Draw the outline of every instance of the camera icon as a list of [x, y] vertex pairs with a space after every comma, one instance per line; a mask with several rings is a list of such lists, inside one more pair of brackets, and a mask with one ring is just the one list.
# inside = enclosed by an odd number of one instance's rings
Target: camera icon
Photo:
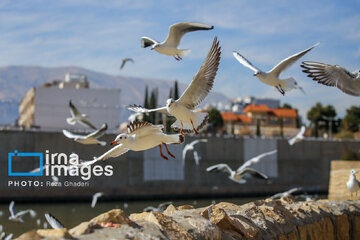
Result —
[[[16, 150], [12, 153], [8, 153], [8, 176], [43, 176], [43, 153], [21, 153]], [[37, 159], [39, 163], [39, 171], [25, 172], [18, 172], [20, 171], [14, 172], [13, 169], [13, 159], [16, 157], [22, 159], [20, 160], [25, 160], [30, 157], [35, 158], [39, 158]]]

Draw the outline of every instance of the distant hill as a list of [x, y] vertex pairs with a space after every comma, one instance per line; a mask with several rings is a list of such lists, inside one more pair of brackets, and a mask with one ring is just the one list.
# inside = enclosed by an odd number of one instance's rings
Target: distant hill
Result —
[[[115, 76], [103, 73], [93, 71], [83, 68], [71, 66], [69, 67], [56, 67], [52, 68], [35, 66], [8, 66], [4, 67], [0, 67], [0, 100], [20, 102], [25, 93], [32, 87], [41, 85], [54, 80], [64, 80], [65, 74], [69, 72], [74, 73], [83, 74], [87, 76], [91, 88], [117, 88], [121, 89], [121, 98], [120, 96], [121, 105], [124, 106], [131, 104], [143, 104], [145, 86], [148, 85], [149, 89], [158, 88], [159, 96], [159, 104], [163, 104], [168, 97], [170, 88], [174, 85], [174, 81], [166, 80], [153, 79], [119, 76]], [[204, 102], [211, 103], [227, 100], [227, 99], [222, 93], [211, 92]], [[187, 84], [179, 83], [180, 94], [186, 88]], [[5, 111], [0, 109], [0, 123], [8, 123], [8, 122], [1, 121], [5, 119], [1, 114]], [[121, 114], [123, 120], [127, 114]], [[10, 112], [17, 112], [17, 109]], [[9, 120], [9, 115], [5, 118]], [[13, 116], [14, 120], [18, 116]]]

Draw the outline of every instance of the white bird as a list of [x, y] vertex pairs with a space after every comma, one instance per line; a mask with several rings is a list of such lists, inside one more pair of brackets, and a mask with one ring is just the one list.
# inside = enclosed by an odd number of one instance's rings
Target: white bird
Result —
[[175, 100], [171, 98], [166, 101], [166, 106], [155, 109], [146, 109], [137, 105], [129, 106], [128, 109], [136, 112], [140, 112], [144, 113], [157, 111], [166, 114], [173, 115], [177, 119], [171, 126], [174, 130], [180, 129], [180, 133], [188, 132], [194, 132], [198, 135], [198, 131], [207, 124], [208, 114], [194, 111], [192, 110], [205, 99], [213, 85], [220, 59], [221, 49], [216, 37], [215, 37], [211, 48], [205, 60], [197, 74], [194, 77], [190, 84], [178, 100]]
[[151, 46], [151, 50], [154, 50], [162, 54], [173, 56], [178, 61], [190, 53], [191, 50], [185, 49], [177, 49], [184, 34], [189, 32], [201, 30], [210, 30], [214, 28], [213, 26], [201, 23], [191, 22], [180, 23], [174, 24], [170, 26], [168, 35], [165, 41], [161, 42], [161, 43], [148, 37], [141, 37], [141, 46], [144, 48]]
[[201, 159], [201, 158], [198, 154], [198, 152], [194, 150], [193, 153], [194, 158], [196, 166], [197, 165], [198, 166]]
[[261, 81], [266, 84], [273, 86], [283, 95], [285, 95], [285, 92], [294, 89], [299, 89], [304, 92], [302, 88], [298, 85], [294, 78], [291, 77], [286, 79], [279, 79], [280, 74], [288, 68], [293, 64], [299, 59], [312, 49], [320, 43], [318, 43], [313, 46], [301, 52], [295, 54], [283, 60], [274, 67], [274, 68], [267, 72], [262, 71], [256, 67], [249, 61], [239, 53], [235, 51], [233, 53], [234, 57], [243, 65], [249, 68], [254, 71], [254, 75]]
[[288, 140], [289, 145], [291, 146], [298, 142], [302, 141], [304, 138], [304, 134], [306, 129], [305, 126], [302, 126], [300, 130], [296, 136]]
[[[185, 161], [186, 153], [191, 150], [194, 150], [194, 146], [199, 143], [202, 142], [208, 142], [208, 140], [206, 139], [197, 139], [199, 140], [195, 140], [190, 143], [185, 145], [182, 152], [182, 161], [184, 166]], [[197, 161], [195, 158], [195, 150], [194, 152], [194, 158], [196, 163], [198, 163], [195, 165], [198, 165], [199, 159]], [[198, 158], [197, 151], [196, 153], [196, 154]]]
[[296, 188], [292, 188], [284, 192], [279, 193], [275, 194], [274, 195], [269, 198], [271, 199], [278, 199], [291, 195], [296, 192], [298, 192], [304, 190], [300, 187], [294, 187]]
[[46, 213], [44, 214], [46, 219], [50, 226], [54, 229], [58, 229], [65, 228], [63, 224], [57, 219], [52, 215], [50, 213]]
[[6, 236], [6, 233], [5, 232], [1, 232], [0, 236], [0, 240], [11, 240], [13, 236], [13, 234], [12, 233]]
[[25, 215], [29, 213], [32, 217], [34, 217], [36, 216], [36, 212], [34, 210], [30, 209], [25, 210], [18, 212], [17, 212], [15, 207], [15, 203], [16, 202], [12, 201], [11, 202], [9, 205], [9, 210], [10, 214], [9, 219], [10, 221], [23, 223], [24, 222], [22, 218]]
[[268, 179], [268, 177], [264, 174], [254, 169], [250, 168], [244, 168], [237, 171], [232, 170], [227, 164], [222, 163], [215, 165], [211, 166], [206, 169], [207, 172], [224, 172], [229, 174], [229, 179], [237, 183], [242, 184], [246, 183], [246, 179], [243, 178], [247, 175], [250, 175], [255, 178], [262, 179]]
[[346, 184], [347, 189], [350, 191], [350, 196], [352, 196], [352, 193], [355, 192], [357, 197], [357, 193], [360, 189], [360, 182], [356, 179], [356, 175], [355, 175], [357, 171], [356, 171], [353, 169], [351, 169], [350, 173], [349, 178]]
[[127, 62], [133, 62], [134, 64], [134, 60], [131, 58], [124, 58], [123, 60], [122, 58], [122, 63], [120, 67], [120, 70], [122, 70]]
[[301, 67], [305, 69], [303, 72], [308, 74], [307, 76], [311, 78], [321, 84], [328, 86], [335, 87], [339, 88], [343, 92], [353, 96], [360, 96], [360, 70], [354, 71], [355, 72], [350, 72], [346, 69], [338, 65], [331, 65], [318, 62], [303, 61]]
[[143, 115], [143, 113], [139, 113], [137, 112], [132, 114], [128, 117], [128, 122], [131, 122], [129, 123], [134, 122], [140, 119], [137, 118]]
[[92, 200], [91, 207], [94, 208], [97, 202], [98, 198], [102, 197], [104, 194], [103, 192], [99, 192], [95, 193], [92, 197]]
[[76, 123], [77, 122], [86, 127], [89, 127], [93, 129], [96, 129], [96, 127], [89, 122], [86, 118], [87, 118], [87, 115], [85, 114], [81, 114], [79, 110], [72, 104], [71, 99], [69, 102], [70, 112], [72, 116], [72, 117], [66, 119], [67, 123], [71, 125], [75, 125]]
[[238, 172], [255, 164], [256, 163], [257, 163], [262, 159], [270, 155], [272, 155], [278, 152], [276, 151], [278, 150], [271, 150], [273, 151], [266, 152], [252, 158], [248, 160], [237, 169], [236, 172]]
[[111, 144], [119, 144], [114, 147], [99, 157], [91, 161], [82, 161], [82, 165], [89, 165], [93, 164], [98, 161], [105, 160], [109, 158], [117, 157], [125, 153], [130, 150], [135, 151], [143, 151], [154, 147], [159, 146], [160, 152], [161, 157], [167, 160], [168, 158], [162, 154], [162, 144], [164, 145], [168, 153], [171, 157], [175, 158], [168, 149], [166, 144], [176, 144], [184, 142], [184, 136], [180, 134], [173, 134], [169, 135], [163, 133], [164, 125], [153, 125], [147, 122], [134, 122], [127, 125], [128, 133], [119, 134]]
[[161, 203], [156, 207], [151, 206], [147, 206], [147, 207], [143, 209], [143, 212], [151, 212], [149, 211], [157, 212], [161, 212], [165, 211], [168, 206], [174, 203], [170, 201], [169, 202], [165, 202]]
[[103, 146], [107, 145], [105, 141], [99, 141], [98, 138], [102, 137], [105, 133], [108, 127], [106, 123], [102, 125], [101, 128], [95, 131], [94, 131], [87, 135], [84, 135], [76, 134], [64, 129], [63, 132], [63, 133], [66, 137], [82, 144], [97, 144]]

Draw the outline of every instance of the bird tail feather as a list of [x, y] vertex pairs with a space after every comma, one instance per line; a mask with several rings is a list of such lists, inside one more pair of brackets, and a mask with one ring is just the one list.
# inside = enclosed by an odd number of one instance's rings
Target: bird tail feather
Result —
[[[207, 123], [208, 119], [208, 114], [206, 113], [194, 112], [195, 118], [192, 119], [195, 129], [198, 131], [204, 127]], [[192, 124], [187, 122], [188, 123], [183, 123], [183, 132], [186, 133], [191, 133], [193, 132], [193, 128]], [[178, 120], [177, 120], [171, 125], [171, 129], [172, 128], [176, 131], [181, 129], [181, 122]]]
[[180, 57], [184, 57], [188, 55], [191, 51], [190, 49], [182, 49], [184, 50], [179, 50], [178, 54]]

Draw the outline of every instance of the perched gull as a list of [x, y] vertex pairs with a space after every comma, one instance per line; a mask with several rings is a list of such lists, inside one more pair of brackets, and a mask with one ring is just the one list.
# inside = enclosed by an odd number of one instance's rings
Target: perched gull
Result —
[[122, 63], [120, 67], [120, 70], [122, 70], [127, 62], [133, 62], [134, 64], [134, 60], [131, 58], [124, 58], [123, 60], [122, 58]]
[[304, 68], [303, 72], [308, 74], [307, 76], [311, 78], [321, 84], [328, 86], [335, 87], [339, 88], [343, 92], [353, 96], [360, 96], [360, 70], [354, 71], [355, 72], [350, 72], [346, 69], [338, 65], [331, 65], [317, 62], [307, 61], [303, 61], [301, 67]]
[[149, 211], [157, 212], [161, 212], [165, 211], [168, 206], [174, 203], [170, 201], [168, 202], [164, 202], [159, 204], [158, 207], [149, 206], [143, 209], [143, 212], [151, 212]]
[[201, 30], [210, 30], [214, 28], [213, 26], [201, 23], [191, 22], [186, 22], [184, 23], [180, 23], [174, 24], [170, 26], [168, 35], [165, 41], [161, 43], [152, 39], [148, 37], [141, 37], [141, 46], [144, 48], [151, 46], [151, 50], [154, 50], [162, 54], [173, 56], [178, 61], [190, 53], [191, 50], [185, 49], [177, 49], [184, 34], [189, 32]]
[[289, 145], [291, 146], [298, 142], [302, 141], [304, 137], [303, 135], [304, 135], [306, 129], [305, 126], [302, 126], [300, 130], [296, 136], [288, 140]]
[[278, 150], [271, 150], [273, 151], [266, 152], [252, 158], [248, 160], [235, 171], [238, 172], [255, 164], [256, 163], [257, 163], [262, 159], [270, 155], [272, 155], [278, 152], [276, 151]]
[[95, 193], [92, 197], [92, 200], [91, 207], [94, 208], [97, 202], [98, 198], [102, 197], [104, 194], [103, 192], [99, 192]]
[[101, 128], [87, 135], [83, 135], [75, 134], [71, 132], [64, 129], [63, 132], [63, 133], [67, 138], [74, 139], [74, 141], [78, 142], [82, 144], [97, 144], [103, 146], [107, 145], [105, 141], [99, 141], [98, 138], [102, 137], [105, 133], [108, 127], [106, 123], [102, 125]]
[[278, 64], [274, 68], [267, 72], [262, 71], [256, 67], [244, 57], [236, 51], [233, 52], [234, 57], [243, 65], [249, 68], [254, 71], [254, 75], [261, 81], [266, 84], [273, 86], [283, 95], [285, 95], [285, 92], [294, 89], [299, 89], [304, 92], [302, 88], [298, 85], [294, 78], [291, 77], [286, 79], [279, 79], [280, 74], [288, 68], [293, 64], [299, 59], [312, 49], [319, 44], [319, 43], [301, 52], [295, 54], [283, 60]]
[[155, 109], [146, 109], [137, 105], [129, 106], [128, 109], [136, 112], [140, 112], [144, 113], [158, 111], [167, 114], [173, 115], [177, 120], [170, 126], [176, 130], [179, 129], [181, 134], [185, 132], [189, 133], [194, 131], [196, 135], [200, 129], [207, 123], [208, 115], [207, 113], [196, 112], [192, 110], [205, 99], [213, 85], [220, 59], [221, 49], [216, 37], [215, 37], [211, 48], [205, 60], [197, 74], [195, 76], [190, 84], [179, 99], [175, 100], [171, 98], [166, 101], [166, 105], [167, 106]]
[[52, 215], [50, 213], [46, 213], [44, 214], [46, 219], [50, 226], [54, 229], [58, 229], [65, 228], [63, 224], [57, 219]]
[[352, 193], [355, 192], [357, 197], [357, 193], [360, 189], [360, 182], [357, 180], [355, 175], [357, 171], [356, 171], [353, 169], [351, 169], [349, 177], [349, 179], [346, 184], [347, 189], [350, 191], [350, 196], [352, 196]]
[[270, 199], [278, 199], [291, 195], [296, 192], [302, 191], [304, 189], [300, 187], [294, 187], [296, 188], [292, 188], [284, 192], [278, 193], [270, 197]]
[[133, 122], [128, 125], [128, 133], [119, 134], [111, 144], [119, 144], [114, 147], [99, 157], [91, 161], [82, 161], [82, 165], [89, 165], [94, 163], [98, 161], [105, 160], [109, 158], [117, 157], [125, 153], [130, 150], [135, 151], [143, 151], [154, 147], [159, 146], [160, 150], [160, 154], [164, 159], [168, 159], [162, 152], [162, 144], [164, 145], [169, 155], [175, 158], [169, 151], [166, 144], [175, 144], [184, 142], [184, 137], [180, 134], [164, 134], [162, 130], [165, 127], [162, 125], [153, 125], [147, 122]]
[[30, 209], [25, 210], [18, 212], [16, 210], [15, 206], [15, 202], [13, 201], [12, 200], [9, 206], [9, 210], [10, 214], [9, 219], [10, 221], [23, 223], [24, 222], [22, 218], [25, 214], [29, 213], [32, 217], [34, 217], [36, 216], [36, 212], [34, 210]]
[[77, 122], [86, 127], [89, 127], [93, 129], [96, 129], [96, 127], [89, 122], [86, 118], [87, 118], [87, 115], [85, 114], [81, 114], [77, 108], [72, 104], [71, 99], [69, 102], [70, 112], [72, 116], [72, 117], [66, 119], [67, 123], [71, 125], [75, 125], [76, 121]]
[[[201, 142], [208, 142], [208, 140], [206, 139], [197, 139], [199, 140], [195, 140], [188, 144], [187, 143], [183, 149], [182, 154], [182, 160], [184, 166], [185, 161], [186, 153], [191, 150], [194, 150], [194, 145], [195, 145]], [[199, 158], [197, 161], [195, 157], [195, 151], [196, 153], [198, 159], [198, 157], [197, 153], [195, 150], [194, 153], [194, 158], [197, 166], [199, 163]]]
[[254, 169], [250, 168], [244, 168], [237, 171], [232, 170], [227, 164], [222, 163], [215, 165], [211, 166], [206, 169], [207, 172], [224, 172], [229, 174], [229, 179], [237, 183], [242, 184], [246, 183], [246, 179], [244, 179], [244, 176], [248, 174], [255, 178], [262, 179], [268, 179], [268, 177], [264, 174]]

